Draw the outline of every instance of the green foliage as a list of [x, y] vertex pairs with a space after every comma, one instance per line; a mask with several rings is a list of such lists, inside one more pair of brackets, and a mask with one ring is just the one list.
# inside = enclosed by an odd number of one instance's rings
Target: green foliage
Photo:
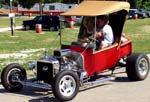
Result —
[[0, 2], [0, 8], [2, 8], [2, 4]]
[[83, 0], [63, 0], [63, 2], [69, 4], [73, 3], [77, 3]]
[[[11, 0], [1, 0], [2, 3], [8, 5], [9, 5], [10, 1]], [[18, 0], [14, 0], [12, 1], [13, 5], [16, 5], [18, 2]]]
[[18, 3], [24, 7], [28, 8], [29, 9], [35, 4], [36, 0], [18, 0]]
[[147, 9], [145, 10], [150, 10], [150, 1], [147, 1], [143, 3], [143, 8]]
[[148, 0], [136, 0], [135, 4], [136, 2], [136, 8], [143, 8], [147, 10], [150, 10], [150, 1]]
[[136, 0], [136, 8], [142, 8], [142, 0]]

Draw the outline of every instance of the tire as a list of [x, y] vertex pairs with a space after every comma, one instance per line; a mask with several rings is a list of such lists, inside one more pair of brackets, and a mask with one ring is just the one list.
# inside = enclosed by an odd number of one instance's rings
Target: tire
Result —
[[24, 25], [24, 30], [30, 30], [32, 28], [28, 25]]
[[63, 101], [67, 101], [71, 100], [77, 95], [79, 88], [79, 79], [77, 75], [72, 71], [63, 71], [59, 73], [58, 73], [54, 79], [54, 81], [52, 87], [53, 92], [55, 97], [60, 100]]
[[137, 81], [144, 80], [147, 76], [149, 72], [150, 65], [149, 64], [149, 60], [147, 56], [145, 54], [141, 53], [135, 53], [131, 54], [127, 59], [127, 62], [126, 71], [128, 78], [132, 81]]
[[55, 31], [55, 27], [50, 27], [50, 31]]
[[22, 81], [26, 79], [26, 72], [22, 66], [16, 63], [12, 63], [14, 64], [10, 64], [3, 69], [1, 76], [1, 82], [4, 88], [9, 91], [12, 92], [16, 91], [20, 91], [23, 87], [23, 85], [18, 82], [14, 82], [16, 81], [13, 79], [17, 78], [14, 76], [16, 76]]

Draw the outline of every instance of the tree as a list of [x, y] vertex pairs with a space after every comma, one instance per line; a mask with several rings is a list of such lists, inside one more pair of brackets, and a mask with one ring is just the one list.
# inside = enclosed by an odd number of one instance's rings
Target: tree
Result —
[[150, 1], [147, 1], [143, 3], [143, 8], [147, 10], [150, 10]]
[[81, 2], [82, 1], [84, 0], [63, 0], [64, 3], [68, 4], [75, 3], [76, 4]]
[[142, 8], [142, 0], [136, 0], [136, 8]]
[[[9, 5], [10, 4], [10, 0], [0, 0], [2, 4]], [[13, 0], [12, 3], [15, 7], [18, 3], [18, 0]]]
[[150, 10], [150, 0], [136, 0], [135, 4], [136, 6], [134, 7], [139, 8], [143, 8], [149, 10]]
[[24, 7], [29, 9], [35, 4], [36, 0], [18, 0], [18, 3]]

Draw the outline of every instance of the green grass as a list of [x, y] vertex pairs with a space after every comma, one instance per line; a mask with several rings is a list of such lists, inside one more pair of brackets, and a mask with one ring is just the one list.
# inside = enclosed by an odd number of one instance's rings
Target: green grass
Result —
[[[23, 50], [30, 49], [49, 48], [47, 49], [54, 48], [58, 48], [59, 43], [59, 39], [58, 32], [53, 32], [45, 31], [41, 34], [38, 34], [34, 31], [15, 31], [14, 37], [11, 37], [11, 33], [10, 32], [0, 33], [0, 53], [11, 53]], [[63, 33], [63, 42], [68, 43], [72, 42], [71, 41], [71, 39], [76, 39], [77, 31], [78, 30], [71, 30], [71, 31], [68, 29], [64, 29], [62, 33]], [[74, 34], [75, 32], [76, 34], [76, 35]]]
[[[11, 53], [20, 53], [20, 51], [30, 49], [36, 49], [45, 48], [47, 49], [49, 54], [52, 54], [53, 50], [59, 49], [59, 39], [58, 32], [43, 31], [43, 34], [38, 34], [33, 30], [32, 32], [31, 30], [29, 31], [17, 30], [19, 31], [15, 31], [15, 36], [18, 36], [16, 37], [11, 37], [11, 31], [0, 33], [0, 54]], [[150, 53], [150, 18], [146, 18], [148, 19], [129, 20], [128, 19], [126, 23], [124, 29], [125, 34], [133, 41], [133, 51], [135, 52], [139, 52]], [[10, 57], [12, 58], [6, 58], [0, 59], [0, 73], [2, 69], [5, 66], [9, 63], [16, 62], [18, 62], [24, 65], [24, 67], [27, 67], [27, 62], [30, 60], [35, 60], [39, 58], [45, 52], [41, 50], [41, 51], [34, 52], [29, 54], [29, 56], [25, 58], [19, 57], [20, 58], [16, 58]], [[76, 29], [63, 29], [62, 32], [62, 42], [69, 44], [73, 41], [75, 41], [77, 40], [78, 28], [74, 28]], [[0, 18], [0, 22], [2, 22], [0, 25], [0, 26], [7, 27], [8, 24], [9, 26], [9, 19], [7, 18]], [[17, 25], [21, 25], [22, 24], [22, 20], [26, 19], [30, 19], [28, 18], [16, 18]]]
[[[4, 18], [0, 18], [0, 28], [9, 27], [10, 27], [10, 18], [6, 17], [2, 17]], [[25, 17], [15, 17], [15, 25], [17, 26], [21, 26], [22, 24], [23, 19], [24, 20], [28, 20], [33, 18]]]
[[127, 36], [133, 41], [133, 51], [135, 52], [139, 52], [150, 53], [150, 18], [148, 18], [146, 19], [131, 20], [127, 20], [126, 24], [125, 25], [124, 31]]

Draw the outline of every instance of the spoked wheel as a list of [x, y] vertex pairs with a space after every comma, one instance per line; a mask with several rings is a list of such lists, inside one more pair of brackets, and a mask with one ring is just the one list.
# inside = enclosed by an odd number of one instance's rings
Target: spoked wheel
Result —
[[55, 78], [54, 81], [53, 86], [52, 90], [53, 88], [53, 92], [55, 96], [55, 97], [62, 101], [67, 101], [71, 100], [77, 95], [79, 88], [79, 80], [77, 75], [72, 71], [63, 71], [59, 73], [58, 73]]
[[148, 57], [144, 54], [140, 53], [135, 53], [133, 54], [127, 58], [127, 64], [126, 71], [128, 76], [130, 80], [135, 81], [137, 81], [144, 80], [147, 76], [149, 72], [149, 67], [150, 69]]
[[1, 77], [1, 81], [4, 88], [9, 91], [18, 91], [22, 89], [23, 88], [22, 83], [21, 85], [18, 81], [17, 83], [17, 80], [21, 80], [22, 81], [26, 79], [26, 72], [22, 66], [18, 64], [14, 63], [12, 64], [11, 64], [5, 67], [3, 71], [2, 72]]

